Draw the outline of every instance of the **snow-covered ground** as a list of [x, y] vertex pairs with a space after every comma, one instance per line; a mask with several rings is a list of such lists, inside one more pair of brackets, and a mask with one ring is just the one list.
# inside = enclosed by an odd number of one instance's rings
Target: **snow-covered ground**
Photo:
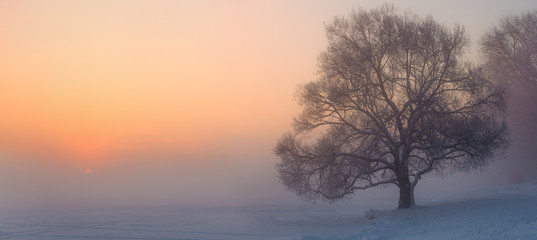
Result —
[[[122, 239], [184, 240], [249, 239], [289, 239], [312, 240], [413, 239], [537, 239], [537, 183], [521, 184], [487, 188], [458, 195], [441, 202], [429, 203], [409, 210], [386, 210], [386, 204], [378, 203], [368, 203], [360, 206], [349, 204], [327, 205], [299, 205], [215, 208], [151, 208], [92, 210], [20, 213], [3, 214], [0, 218], [0, 239], [28, 240], [47, 239], [107, 239], [111, 240]], [[369, 207], [381, 210], [367, 210]]]

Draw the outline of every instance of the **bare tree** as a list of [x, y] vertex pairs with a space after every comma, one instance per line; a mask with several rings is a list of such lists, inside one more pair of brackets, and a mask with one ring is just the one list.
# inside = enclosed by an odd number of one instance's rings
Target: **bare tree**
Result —
[[[328, 47], [319, 57], [319, 79], [299, 87], [297, 96], [304, 111], [295, 119], [294, 132], [282, 136], [274, 151], [281, 159], [277, 166], [282, 183], [290, 190], [308, 200], [318, 199], [335, 200], [343, 198], [357, 190], [369, 188], [385, 184], [393, 184], [400, 188], [399, 208], [407, 208], [414, 205], [414, 188], [423, 175], [430, 172], [447, 173], [456, 170], [467, 171], [484, 167], [495, 151], [504, 145], [506, 130], [502, 117], [503, 90], [494, 86], [485, 77], [482, 71], [460, 61], [469, 42], [462, 27], [458, 26], [448, 29], [434, 21], [431, 17], [421, 18], [410, 13], [400, 14], [391, 6], [386, 5], [376, 9], [354, 11], [348, 16], [335, 18], [326, 28]], [[310, 139], [317, 133], [316, 129], [321, 130], [316, 139]]]
[[514, 15], [505, 17], [500, 21], [499, 25], [494, 27], [483, 36], [481, 43], [482, 47], [482, 51], [486, 58], [487, 63], [491, 71], [499, 78], [510, 83], [510, 85], [514, 85], [533, 92], [537, 92], [537, 11], [533, 11], [518, 16]]
[[536, 178], [537, 168], [537, 162], [534, 158], [537, 154], [537, 11], [534, 10], [523, 14], [506, 16], [483, 36], [481, 40], [482, 53], [485, 58], [487, 71], [492, 79], [500, 84], [506, 85], [509, 93], [507, 121], [512, 133], [512, 147], [509, 151], [510, 161], [506, 166], [512, 173], [513, 180], [520, 181], [526, 178]]

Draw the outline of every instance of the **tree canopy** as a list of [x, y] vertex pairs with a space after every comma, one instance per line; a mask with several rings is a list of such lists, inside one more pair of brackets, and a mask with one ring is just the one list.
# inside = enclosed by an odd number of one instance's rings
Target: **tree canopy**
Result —
[[512, 15], [504, 17], [497, 26], [495, 26], [484, 35], [481, 41], [482, 51], [486, 59], [488, 66], [495, 76], [513, 85], [517, 85], [529, 91], [537, 92], [537, 12], [536, 10], [519, 15]]

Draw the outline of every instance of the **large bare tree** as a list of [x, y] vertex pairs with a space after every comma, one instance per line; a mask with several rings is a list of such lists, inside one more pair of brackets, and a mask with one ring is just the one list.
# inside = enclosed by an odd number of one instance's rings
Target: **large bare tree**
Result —
[[483, 167], [493, 155], [494, 151], [504, 145], [506, 130], [503, 120], [503, 90], [495, 86], [486, 78], [481, 70], [463, 62], [462, 58], [469, 41], [462, 27], [458, 26], [450, 29], [434, 21], [431, 17], [421, 18], [410, 13], [401, 14], [391, 6], [386, 5], [376, 9], [353, 11], [350, 15], [336, 18], [325, 27], [329, 46], [319, 57], [319, 78], [298, 88], [298, 99], [304, 111], [295, 119], [294, 131], [283, 136], [274, 150], [281, 160], [277, 165], [281, 181], [288, 189], [307, 199], [320, 199], [334, 200], [343, 198], [356, 191], [386, 184], [396, 185], [400, 189], [399, 208], [407, 208], [414, 205], [414, 188], [423, 175], [430, 172], [447, 173], [456, 170], [466, 171]]

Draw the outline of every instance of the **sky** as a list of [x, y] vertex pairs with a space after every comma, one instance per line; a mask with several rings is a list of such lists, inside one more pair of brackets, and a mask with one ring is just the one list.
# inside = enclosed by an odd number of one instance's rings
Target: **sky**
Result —
[[[0, 0], [0, 179], [0, 210], [123, 206], [184, 205], [229, 205], [294, 203], [301, 202], [279, 183], [274, 165], [278, 160], [272, 150], [280, 136], [291, 129], [292, 118], [300, 111], [294, 96], [296, 85], [316, 79], [317, 57], [326, 46], [324, 25], [336, 16], [347, 14], [354, 9], [379, 7], [380, 1], [282, 1], [207, 0], [161, 1], [70, 1], [66, 0], [34, 1]], [[474, 44], [468, 55], [470, 59], [480, 59], [476, 45], [481, 35], [504, 15], [537, 8], [537, 2], [529, 0], [507, 1], [461, 1], [392, 0], [388, 2], [403, 10], [410, 10], [422, 16], [431, 15], [438, 21], [449, 26], [460, 24], [466, 27]], [[423, 188], [444, 182], [433, 179]]]

